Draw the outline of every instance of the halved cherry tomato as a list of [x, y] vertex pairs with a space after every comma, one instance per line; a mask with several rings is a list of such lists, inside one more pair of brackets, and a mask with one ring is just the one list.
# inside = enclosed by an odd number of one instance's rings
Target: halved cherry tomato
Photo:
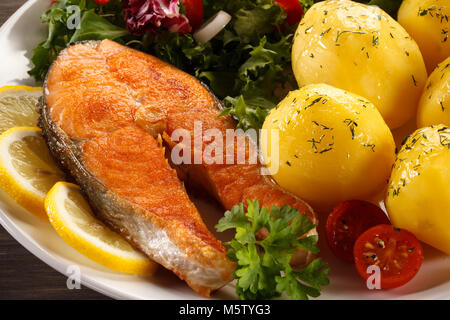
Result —
[[286, 11], [287, 15], [287, 20], [288, 24], [292, 26], [299, 22], [303, 16], [304, 12], [299, 0], [276, 0], [276, 1], [280, 7], [281, 7]]
[[401, 286], [410, 281], [418, 273], [423, 261], [423, 250], [421, 244], [413, 234], [405, 230], [401, 230], [390, 225], [379, 225], [368, 230], [361, 235], [356, 242], [354, 248], [354, 254], [356, 267], [362, 278], [366, 280], [371, 276], [371, 272], [368, 273], [368, 267], [374, 265], [380, 267], [380, 282], [382, 290]]
[[371, 227], [381, 224], [390, 224], [389, 220], [384, 212], [377, 206], [369, 202], [357, 200], [353, 200], [343, 202], [336, 207], [334, 209], [328, 217], [326, 224], [326, 235], [329, 246], [335, 255], [342, 260], [352, 263], [354, 261], [353, 252], [354, 243], [360, 235]]
[[193, 30], [195, 30], [201, 27], [203, 21], [204, 15], [204, 9], [203, 5], [202, 0], [182, 0], [185, 8], [185, 12], [186, 16], [188, 19]]
[[97, 4], [102, 5], [108, 4], [107, 3], [111, 0], [94, 0]]

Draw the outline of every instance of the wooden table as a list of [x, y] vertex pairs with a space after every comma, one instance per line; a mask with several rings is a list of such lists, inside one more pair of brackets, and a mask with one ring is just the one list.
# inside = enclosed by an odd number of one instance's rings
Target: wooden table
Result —
[[[0, 299], [106, 299], [108, 298], [83, 286], [80, 290], [68, 290], [66, 284], [66, 277], [48, 266], [33, 255], [24, 248], [17, 242], [0, 226]], [[0, 0], [0, 26], [4, 23], [10, 15], [14, 13], [27, 0]]]

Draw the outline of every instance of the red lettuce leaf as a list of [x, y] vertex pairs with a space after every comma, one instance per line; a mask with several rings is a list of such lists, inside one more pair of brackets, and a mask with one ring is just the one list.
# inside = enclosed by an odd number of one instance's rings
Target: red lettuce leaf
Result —
[[126, 24], [129, 31], [133, 34], [139, 36], [148, 31], [156, 33], [158, 29], [165, 28], [172, 32], [183, 34], [191, 32], [192, 28], [186, 16], [180, 13], [179, 0], [122, 0]]

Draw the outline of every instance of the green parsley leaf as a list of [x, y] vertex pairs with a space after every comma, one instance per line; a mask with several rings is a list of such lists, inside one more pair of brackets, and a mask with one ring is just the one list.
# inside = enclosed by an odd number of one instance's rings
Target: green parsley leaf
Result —
[[[326, 263], [318, 257], [302, 270], [293, 271], [289, 263], [293, 255], [301, 248], [315, 253], [319, 251], [316, 245], [317, 241], [317, 236], [303, 237], [306, 233], [315, 227], [304, 214], [286, 205], [279, 208], [273, 205], [270, 209], [260, 208], [258, 200], [248, 201], [248, 207], [246, 213], [243, 204], [237, 205], [227, 212], [215, 227], [220, 232], [230, 229], [236, 229], [235, 238], [227, 244], [229, 248], [227, 254], [230, 260], [237, 262], [237, 267], [233, 277], [237, 280], [236, 292], [241, 299], [267, 299], [281, 296], [284, 292], [293, 299], [303, 300], [320, 295], [321, 287], [328, 285], [329, 281], [327, 277], [329, 270]], [[257, 240], [256, 234], [263, 228], [267, 228], [268, 236], [262, 240]]]
[[231, 211], [227, 211], [224, 216], [221, 220], [221, 223], [216, 226], [217, 231], [222, 232], [229, 229], [236, 228], [243, 228], [247, 226], [248, 224], [248, 219], [247, 219], [243, 208], [243, 204], [242, 203], [239, 205], [237, 205], [232, 208]]

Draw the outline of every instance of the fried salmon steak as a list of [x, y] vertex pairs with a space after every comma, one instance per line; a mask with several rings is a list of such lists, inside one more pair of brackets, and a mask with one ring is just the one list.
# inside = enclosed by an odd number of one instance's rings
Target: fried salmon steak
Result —
[[[222, 245], [208, 230], [195, 206], [189, 199], [182, 182], [167, 161], [161, 135], [170, 150], [177, 147], [171, 136], [179, 128], [191, 134], [190, 152], [208, 147], [205, 141], [199, 146], [194, 144], [196, 123], [201, 123], [203, 130], [214, 129], [225, 134], [227, 129], [236, 129], [233, 120], [228, 117], [218, 117], [220, 102], [195, 78], [154, 57], [107, 40], [75, 44], [62, 52], [49, 70], [44, 88], [44, 96], [39, 105], [40, 118], [39, 123], [52, 154], [80, 185], [98, 217], [150, 258], [172, 271], [196, 291], [206, 296], [232, 279], [234, 264], [227, 259]], [[179, 166], [190, 180], [204, 187], [227, 209], [238, 203], [257, 198], [263, 206], [290, 204], [316, 223], [314, 212], [305, 202], [281, 190], [260, 174], [260, 163], [222, 164], [202, 162], [198, 164], [183, 164]], [[244, 150], [225, 144], [223, 150], [231, 147], [236, 159], [240, 151], [247, 155], [255, 148], [245, 135], [246, 144]], [[295, 263], [302, 264], [311, 258], [304, 252], [299, 252]]]

